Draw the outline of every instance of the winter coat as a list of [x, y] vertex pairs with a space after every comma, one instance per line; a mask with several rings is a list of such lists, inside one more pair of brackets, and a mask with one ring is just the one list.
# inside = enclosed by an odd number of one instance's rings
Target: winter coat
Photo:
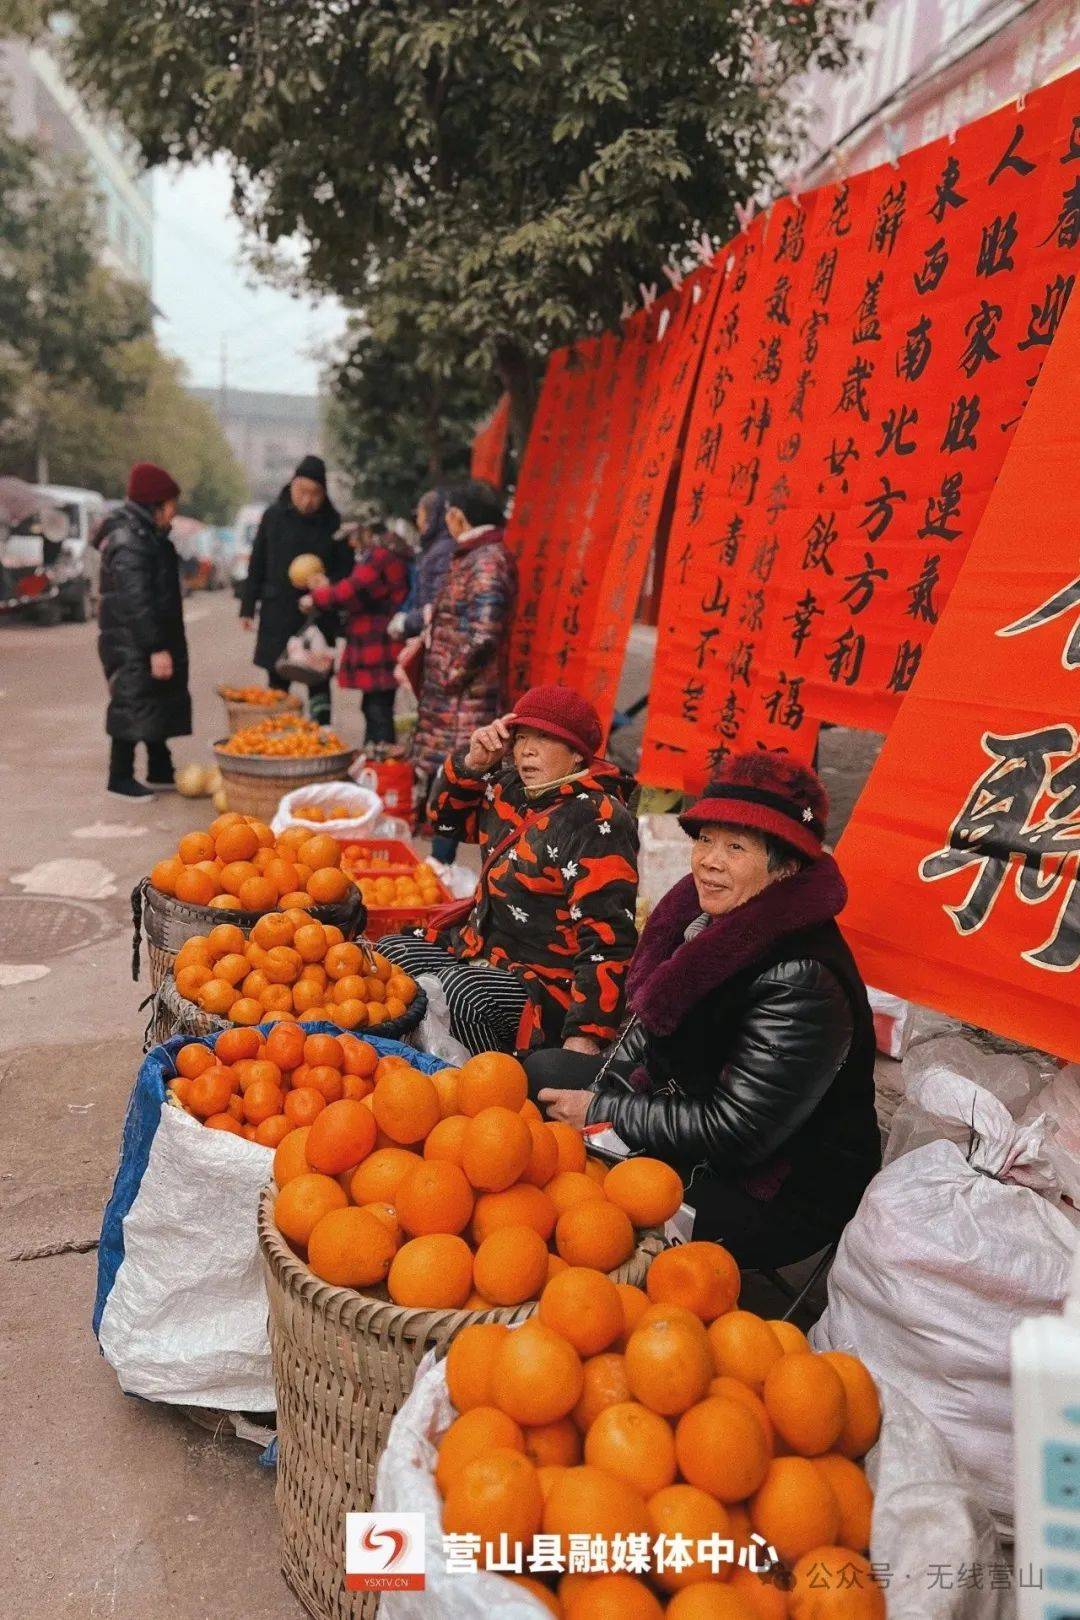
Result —
[[424, 666], [413, 755], [418, 770], [425, 776], [434, 776], [447, 756], [467, 741], [476, 728], [489, 722], [508, 707], [509, 640], [517, 589], [517, 563], [505, 545], [502, 529], [486, 528], [457, 543], [445, 583], [435, 603]]
[[371, 691], [395, 691], [394, 671], [398, 648], [389, 639], [387, 629], [390, 619], [405, 599], [408, 588], [408, 565], [406, 559], [383, 545], [374, 545], [363, 552], [347, 579], [311, 591], [315, 605], [322, 609], [335, 608], [345, 616], [346, 646], [338, 671], [338, 682], [342, 687]]
[[626, 1144], [673, 1163], [688, 1181], [695, 1166], [704, 1166], [704, 1201], [710, 1176], [734, 1181], [757, 1200], [781, 1196], [789, 1209], [839, 1234], [880, 1165], [881, 1150], [874, 1103], [875, 1038], [866, 990], [834, 919], [846, 900], [846, 887], [832, 857], [824, 857], [787, 879], [780, 880], [688, 941], [682, 936], [700, 911], [692, 876], [681, 880], [658, 905], [644, 931], [629, 977], [630, 1006], [637, 1017], [588, 1109], [588, 1122], [609, 1121]]
[[435, 601], [447, 578], [456, 542], [449, 528], [442, 527], [442, 517], [430, 539], [421, 535], [421, 549], [412, 588], [405, 604], [405, 635], [418, 635], [424, 628], [424, 608], [428, 608]]
[[[129, 501], [109, 516], [102, 528], [98, 652], [110, 688], [106, 725], [108, 736], [132, 742], [163, 742], [172, 737], [190, 735], [192, 728], [192, 709], [188, 686], [188, 652], [184, 628], [178, 557], [167, 531], [157, 527], [148, 509]], [[167, 681], [153, 678], [150, 668], [150, 654], [167, 650], [172, 656], [173, 674]]]
[[465, 960], [481, 958], [520, 977], [528, 990], [533, 1016], [523, 1045], [558, 1045], [571, 1036], [586, 1036], [604, 1044], [614, 1039], [622, 1018], [627, 967], [636, 942], [638, 824], [625, 806], [634, 782], [609, 763], [598, 762], [582, 775], [531, 799], [513, 767], [478, 775], [466, 770], [462, 752], [446, 760], [435, 790], [434, 811], [438, 832], [479, 844], [486, 858], [514, 830], [518, 833], [487, 874], [466, 925], [445, 935], [432, 930], [428, 936]]
[[[290, 638], [299, 631], [305, 620], [298, 603], [303, 592], [294, 587], [288, 577], [289, 564], [300, 554], [311, 553], [321, 558], [324, 572], [333, 583], [349, 574], [354, 559], [350, 546], [333, 538], [341, 519], [329, 498], [311, 515], [303, 515], [292, 505], [288, 484], [264, 513], [255, 536], [239, 610], [242, 618], [253, 618], [258, 605], [259, 619], [253, 663], [272, 673]], [[337, 613], [328, 613], [319, 617], [319, 626], [328, 641], [334, 642], [340, 628]]]

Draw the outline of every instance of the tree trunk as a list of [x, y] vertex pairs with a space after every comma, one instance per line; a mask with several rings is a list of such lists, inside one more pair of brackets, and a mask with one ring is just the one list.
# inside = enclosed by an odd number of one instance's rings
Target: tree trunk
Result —
[[517, 462], [520, 467], [537, 401], [537, 385], [529, 355], [510, 337], [497, 340], [495, 364], [496, 372], [510, 398], [509, 438], [516, 452]]

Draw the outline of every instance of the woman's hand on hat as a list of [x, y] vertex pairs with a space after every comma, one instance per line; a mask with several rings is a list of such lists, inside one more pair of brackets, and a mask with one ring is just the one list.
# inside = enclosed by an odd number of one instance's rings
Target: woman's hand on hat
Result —
[[513, 741], [511, 728], [517, 716], [511, 712], [496, 720], [489, 725], [478, 728], [471, 736], [464, 762], [466, 770], [483, 773], [491, 769], [505, 758], [511, 747]]
[[590, 1090], [544, 1088], [538, 1092], [538, 1100], [544, 1107], [546, 1120], [564, 1122], [579, 1130], [583, 1129], [587, 1121], [588, 1110], [595, 1094]]

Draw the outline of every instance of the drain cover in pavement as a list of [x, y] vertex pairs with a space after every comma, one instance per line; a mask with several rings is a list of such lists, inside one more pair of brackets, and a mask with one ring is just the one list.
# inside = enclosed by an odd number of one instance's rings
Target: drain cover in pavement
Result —
[[117, 924], [92, 905], [68, 900], [27, 895], [23, 896], [0, 896], [0, 955], [17, 958], [20, 962], [42, 962], [95, 942], [116, 931]]

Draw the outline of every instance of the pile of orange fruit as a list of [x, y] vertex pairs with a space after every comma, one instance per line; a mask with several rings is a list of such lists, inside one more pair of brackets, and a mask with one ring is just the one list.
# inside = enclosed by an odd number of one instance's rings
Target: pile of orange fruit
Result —
[[345, 751], [346, 745], [335, 732], [310, 720], [288, 715], [272, 715], [234, 733], [219, 749], [220, 753], [242, 756], [257, 756], [306, 758]]
[[208, 1128], [222, 1130], [275, 1150], [292, 1133], [307, 1129], [327, 1106], [343, 1099], [361, 1099], [371, 1091], [381, 1058], [372, 1044], [347, 1032], [334, 1036], [309, 1032], [301, 1024], [282, 1018], [265, 1037], [255, 1028], [240, 1026], [223, 1031], [211, 1045], [193, 1040], [180, 1048], [175, 1058], [176, 1077], [169, 1083], [172, 1096], [181, 1107]]
[[484, 1310], [536, 1300], [551, 1277], [577, 1266], [612, 1272], [628, 1260], [636, 1247], [635, 1228], [658, 1226], [678, 1208], [684, 1188], [675, 1171], [656, 1160], [636, 1159], [607, 1172], [601, 1161], [588, 1159], [581, 1134], [565, 1123], [546, 1123], [528, 1097], [525, 1070], [512, 1056], [487, 1052], [428, 1078], [397, 1056], [380, 1060], [367, 1096], [333, 1102], [320, 1112], [308, 1131], [290, 1134], [275, 1155], [275, 1220], [280, 1231], [319, 1277], [330, 1283], [364, 1290], [383, 1285], [396, 1304], [434, 1309]]
[[178, 993], [207, 1012], [244, 1026], [283, 1021], [329, 1022], [344, 1030], [374, 1027], [402, 1017], [418, 992], [415, 981], [381, 954], [345, 939], [340, 928], [313, 920], [304, 909], [291, 909], [262, 915], [247, 938], [236, 925], [225, 923], [186, 941], [175, 958], [173, 972]]
[[[857, 1358], [835, 1351], [816, 1355], [799, 1329], [737, 1308], [740, 1272], [731, 1255], [718, 1243], [694, 1242], [662, 1252], [651, 1264], [644, 1291], [577, 1264], [560, 1272], [543, 1288], [537, 1312], [523, 1326], [468, 1325], [453, 1339], [446, 1360], [448, 1390], [458, 1414], [437, 1447], [436, 1482], [443, 1500], [443, 1531], [520, 1545], [527, 1560], [533, 1537], [686, 1537], [687, 1561], [643, 1574], [564, 1574], [555, 1584], [529, 1576], [510, 1577], [565, 1620], [882, 1620], [886, 1603], [867, 1558], [873, 1496], [859, 1461], [876, 1439], [882, 1417], [873, 1378]], [[715, 1536], [737, 1550], [754, 1548], [759, 1572], [772, 1548], [780, 1562], [761, 1573], [708, 1559], [697, 1560], [698, 1544]]]
[[304, 829], [291, 828], [276, 837], [268, 825], [256, 818], [226, 811], [205, 830], [186, 834], [178, 843], [176, 855], [155, 864], [148, 879], [154, 888], [183, 902], [223, 910], [266, 912], [276, 909], [309, 909], [312, 905], [340, 902], [352, 892], [352, 881], [342, 869], [342, 844], [328, 834], [310, 834]]
[[350, 819], [356, 813], [349, 806], [342, 804], [336, 804], [329, 807], [316, 805], [302, 806], [294, 809], [291, 813], [294, 819], [315, 823], [323, 823], [328, 821]]
[[353, 879], [367, 907], [382, 909], [428, 907], [437, 905], [445, 899], [439, 881], [431, 867], [425, 862], [419, 864], [408, 872], [391, 875], [374, 873], [366, 861], [362, 845], [346, 845], [343, 857], [343, 868]]
[[298, 707], [298, 700], [290, 698], [288, 694], [276, 689], [257, 686], [237, 687], [223, 686], [219, 688], [220, 697], [229, 702], [268, 707], [280, 707], [284, 702], [293, 707]]

